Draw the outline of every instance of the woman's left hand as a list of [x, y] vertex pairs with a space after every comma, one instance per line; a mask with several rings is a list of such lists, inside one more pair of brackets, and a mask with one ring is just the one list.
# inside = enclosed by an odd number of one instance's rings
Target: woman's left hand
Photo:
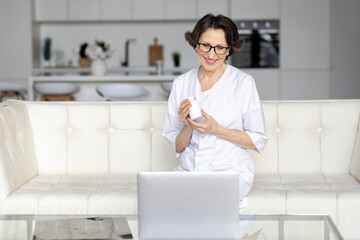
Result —
[[190, 117], [188, 120], [190, 124], [191, 127], [201, 133], [209, 133], [217, 135], [216, 134], [220, 126], [214, 119], [203, 110], [201, 110], [202, 114], [202, 115], [206, 120], [206, 122], [204, 123], [199, 123], [190, 119]]

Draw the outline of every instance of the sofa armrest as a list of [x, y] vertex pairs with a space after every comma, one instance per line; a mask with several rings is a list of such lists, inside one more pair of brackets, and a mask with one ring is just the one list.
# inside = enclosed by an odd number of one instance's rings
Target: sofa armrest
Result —
[[351, 162], [350, 170], [350, 174], [360, 182], [360, 121], [359, 121], [356, 138], [355, 140], [352, 157]]
[[0, 202], [15, 190], [38, 174], [38, 169], [35, 154], [32, 131], [30, 122], [25, 104], [20, 101], [9, 101], [9, 100], [0, 104]]

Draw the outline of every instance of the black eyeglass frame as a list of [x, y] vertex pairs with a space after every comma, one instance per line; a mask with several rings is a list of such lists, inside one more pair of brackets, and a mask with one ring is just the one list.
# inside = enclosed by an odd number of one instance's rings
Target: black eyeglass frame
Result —
[[[212, 48], [213, 50], [214, 48], [214, 53], [220, 55], [225, 55], [227, 50], [232, 46], [225, 47], [223, 46], [220, 46], [225, 48], [225, 52], [223, 54], [219, 53], [216, 52], [216, 47], [220, 47], [218, 46], [212, 46], [209, 44], [197, 42], [197, 43], [199, 46], [199, 50], [202, 52], [210, 52]], [[200, 46], [203, 45], [209, 45], [210, 47], [208, 51], [204, 51], [200, 50]]]

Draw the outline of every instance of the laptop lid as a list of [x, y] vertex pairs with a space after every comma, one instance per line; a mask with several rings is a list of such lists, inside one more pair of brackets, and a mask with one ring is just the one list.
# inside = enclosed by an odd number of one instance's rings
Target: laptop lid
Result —
[[239, 180], [238, 173], [232, 172], [140, 172], [138, 175], [138, 205], [139, 235], [140, 239], [235, 239], [239, 237], [239, 231], [238, 227], [239, 215], [238, 203], [239, 199], [239, 191], [238, 184]]

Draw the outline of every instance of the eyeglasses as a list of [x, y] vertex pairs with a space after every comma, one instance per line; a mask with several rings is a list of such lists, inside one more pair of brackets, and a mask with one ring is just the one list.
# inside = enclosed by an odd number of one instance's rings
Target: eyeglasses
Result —
[[202, 52], [210, 52], [213, 47], [215, 53], [219, 55], [224, 55], [226, 53], [227, 49], [231, 48], [230, 47], [229, 45], [229, 47], [219, 46], [211, 46], [210, 44], [202, 43], [198, 43], [200, 42], [196, 43], [199, 45], [199, 50]]

